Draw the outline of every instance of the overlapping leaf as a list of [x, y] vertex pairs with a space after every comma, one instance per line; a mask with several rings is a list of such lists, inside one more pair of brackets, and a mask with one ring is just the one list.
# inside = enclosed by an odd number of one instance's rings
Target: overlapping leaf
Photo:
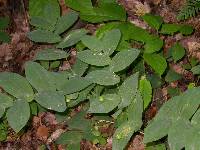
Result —
[[72, 46], [80, 41], [81, 39], [87, 32], [85, 29], [76, 29], [78, 30], [73, 30], [67, 34], [64, 38], [57, 46], [57, 48], [64, 48]]
[[136, 96], [133, 100], [131, 104], [127, 109], [128, 120], [124, 122], [118, 127], [113, 136], [113, 142], [112, 149], [115, 150], [123, 150], [126, 146], [130, 139], [134, 133], [135, 132], [140, 129], [140, 128], [142, 124], [142, 119], [143, 105], [143, 101], [141, 96], [139, 92], [137, 92]]
[[28, 102], [22, 99], [23, 100], [16, 100], [13, 105], [13, 106], [8, 109], [7, 114], [7, 118], [8, 122], [12, 129], [16, 132], [18, 132], [25, 126], [29, 119], [30, 115], [30, 108]]
[[58, 49], [46, 49], [44, 50], [43, 50], [37, 53], [35, 57], [35, 60], [56, 60], [66, 58], [70, 55], [66, 52]]
[[23, 77], [15, 73], [3, 72], [4, 73], [0, 73], [0, 86], [7, 92], [15, 97], [19, 99], [24, 99], [28, 101], [29, 101], [33, 100], [34, 94], [33, 90], [28, 81]]
[[41, 92], [36, 94], [35, 100], [42, 106], [48, 109], [53, 110], [59, 112], [64, 112], [66, 109], [66, 105], [65, 98], [63, 94], [59, 92], [43, 91]]
[[143, 56], [144, 59], [155, 71], [157, 73], [161, 76], [163, 74], [167, 67], [167, 63], [165, 59], [165, 58], [158, 54], [149, 54], [145, 53]]
[[138, 88], [138, 79], [139, 73], [136, 73], [132, 75], [125, 80], [119, 88], [119, 92], [118, 93], [120, 96], [122, 100], [121, 101], [121, 102], [118, 107], [121, 108], [127, 107], [129, 104], [130, 106], [130, 104], [135, 96]]
[[94, 52], [90, 50], [83, 50], [85, 51], [78, 52], [77, 56], [78, 58], [79, 59], [84, 62], [91, 65], [98, 66], [104, 66], [109, 65], [111, 61], [110, 57], [106, 54], [102, 52]]
[[106, 94], [104, 95], [103, 95], [94, 99], [90, 99], [90, 107], [88, 111], [88, 112], [93, 113], [108, 113], [113, 110], [113, 109], [117, 107], [121, 100], [120, 96], [116, 94]]
[[[154, 119], [150, 123], [145, 130], [145, 137], [144, 139], [145, 143], [155, 141], [165, 136], [170, 134], [176, 127], [176, 124], [179, 123], [180, 120], [184, 120], [189, 121], [189, 120], [196, 111], [199, 106], [200, 101], [200, 95], [199, 88], [194, 88], [192, 89], [191, 89], [182, 94], [182, 95], [174, 97], [167, 102], [163, 105], [158, 113]], [[181, 135], [182, 137], [183, 135], [183, 131], [185, 130], [181, 130]], [[183, 125], [184, 123], [185, 125], [184, 121], [181, 121]], [[184, 136], [188, 136], [186, 135], [185, 135]]]
[[95, 70], [97, 71], [92, 71], [87, 74], [86, 78], [92, 82], [100, 85], [104, 85], [106, 86], [110, 85], [114, 85], [120, 82], [120, 77], [116, 75], [116, 74], [106, 70]]
[[76, 22], [78, 18], [78, 14], [75, 12], [71, 12], [67, 13], [68, 14], [62, 16], [59, 18], [55, 27], [55, 32], [56, 34], [60, 34], [67, 30], [68, 29]]
[[35, 30], [33, 31], [28, 33], [28, 35], [27, 35], [29, 39], [35, 42], [39, 42], [50, 43], [56, 43], [61, 41], [61, 37], [58, 35], [49, 31], [41, 30], [37, 29], [39, 30]]
[[128, 67], [138, 56], [140, 52], [139, 50], [135, 49], [127, 49], [129, 50], [124, 50], [120, 52], [119, 52], [113, 57], [109, 67], [110, 67], [110, 70], [114, 72], [118, 72]]
[[34, 88], [38, 91], [56, 91], [56, 87], [52, 74], [42, 67], [42, 66], [35, 62], [27, 62], [25, 68], [25, 72], [27, 80], [29, 81]]

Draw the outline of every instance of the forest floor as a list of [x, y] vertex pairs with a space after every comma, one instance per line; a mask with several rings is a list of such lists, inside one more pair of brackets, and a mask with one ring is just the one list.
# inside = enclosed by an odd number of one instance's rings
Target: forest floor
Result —
[[[25, 35], [31, 30], [28, 20], [28, 0], [18, 0], [12, 1], [0, 0], [0, 16], [9, 16], [10, 20], [10, 26], [6, 31], [11, 37], [11, 43], [4, 43], [0, 45], [0, 72], [8, 71], [23, 74], [25, 62], [32, 59], [38, 50], [50, 45], [38, 45], [30, 41]], [[139, 16], [141, 13], [148, 12], [162, 16], [166, 23], [183, 23], [192, 25], [196, 31], [192, 36], [184, 37], [178, 34], [168, 37], [163, 37], [165, 42], [164, 53], [167, 53], [167, 51], [177, 39], [180, 41], [187, 51], [187, 55], [195, 57], [200, 61], [200, 52], [197, 50], [200, 49], [200, 15], [182, 22], [179, 22], [176, 18], [177, 14], [181, 7], [185, 4], [185, 0], [118, 0], [119, 3], [124, 6], [128, 14], [128, 20], [132, 23], [136, 25], [149, 30], [146, 23], [141, 20]], [[62, 146], [56, 146], [52, 141], [58, 137], [62, 132], [66, 130], [66, 125], [58, 123], [54, 114], [50, 112], [41, 112], [38, 116], [34, 116], [29, 126], [23, 134], [16, 136], [12, 130], [9, 131], [9, 135], [6, 142], [0, 142], [0, 149], [7, 149], [9, 150], [14, 149], [31, 150], [42, 149], [41, 145], [46, 145], [48, 149], [56, 149], [63, 150]], [[162, 104], [170, 98], [167, 89], [169, 87], [178, 88], [182, 91], [186, 90], [188, 83], [195, 82], [197, 80], [192, 73], [182, 68], [182, 64], [189, 62], [186, 56], [183, 60], [175, 64], [171, 63], [169, 66], [176, 72], [182, 75], [182, 79], [163, 86], [155, 90], [154, 95], [154, 99], [151, 105], [148, 109], [145, 115], [145, 120], [151, 120], [155, 115]], [[94, 145], [87, 141], [82, 141], [81, 146], [81, 150], [107, 150], [111, 149], [112, 139], [107, 139], [107, 144], [103, 146]], [[143, 135], [140, 134], [133, 138], [128, 147], [129, 150], [144, 150]], [[92, 34], [98, 26], [96, 25], [81, 23], [81, 25], [88, 29], [89, 29]], [[101, 129], [106, 132], [112, 135], [114, 130], [112, 125], [107, 128]], [[61, 4], [63, 13], [69, 9]], [[79, 107], [74, 110], [79, 111]]]

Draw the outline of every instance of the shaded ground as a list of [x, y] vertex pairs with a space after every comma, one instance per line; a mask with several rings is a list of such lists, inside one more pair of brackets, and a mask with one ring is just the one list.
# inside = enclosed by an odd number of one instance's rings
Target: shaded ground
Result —
[[[32, 59], [36, 52], [44, 47], [48, 47], [49, 45], [38, 46], [26, 38], [26, 33], [30, 31], [28, 20], [27, 6], [28, 2], [27, 0], [19, 0], [11, 1], [0, 0], [0, 16], [9, 16], [11, 21], [9, 29], [6, 30], [10, 35], [12, 40], [10, 44], [5, 43], [0, 45], [0, 72], [7, 71], [15, 72], [21, 74], [23, 71], [23, 66], [25, 62]], [[11, 129], [8, 137], [7, 142], [0, 142], [0, 149], [13, 149], [34, 150], [39, 149], [41, 145], [45, 145], [47, 149], [63, 149], [62, 146], [57, 146], [52, 143], [62, 133], [67, 129], [67, 124], [59, 124], [56, 120], [54, 114], [46, 112], [35, 116], [25, 132], [25, 134], [19, 135], [14, 135]], [[165, 41], [164, 54], [178, 39], [187, 50], [187, 57], [177, 64], [171, 63], [169, 66], [175, 71], [183, 75], [183, 79], [169, 84], [170, 85], [165, 85], [160, 89], [155, 90], [154, 97], [152, 104], [145, 114], [145, 121], [152, 119], [162, 104], [170, 98], [167, 92], [167, 87], [180, 88], [183, 92], [188, 84], [188, 83], [197, 81], [196, 80], [192, 73], [182, 68], [182, 64], [187, 64], [189, 56], [193, 56], [200, 60], [200, 52], [197, 51], [200, 47], [200, 22], [199, 24], [200, 15], [195, 17], [184, 22], [184, 23], [192, 25], [196, 30], [195, 34], [189, 37], [183, 37], [180, 35], [176, 35], [168, 37], [162, 37]], [[132, 23], [148, 30], [153, 33], [154, 31], [149, 29], [147, 25], [141, 20], [139, 16], [147, 12], [159, 15], [163, 17], [165, 22], [170, 23], [179, 23], [176, 18], [179, 8], [186, 2], [183, 0], [118, 0], [120, 4], [124, 6], [128, 13], [128, 18]], [[82, 141], [82, 149], [87, 150], [94, 150], [98, 149], [107, 150], [111, 149], [112, 139], [108, 139], [106, 146], [101, 147], [94, 145], [87, 141]], [[132, 139], [128, 148], [130, 150], [143, 150], [144, 146], [142, 142], [143, 135], [142, 133]], [[80, 22], [76, 24], [76, 28], [83, 27], [83, 26], [93, 32], [96, 30], [96, 26]], [[68, 10], [61, 2], [62, 13], [66, 13]], [[108, 128], [109, 131], [113, 131], [113, 129]]]

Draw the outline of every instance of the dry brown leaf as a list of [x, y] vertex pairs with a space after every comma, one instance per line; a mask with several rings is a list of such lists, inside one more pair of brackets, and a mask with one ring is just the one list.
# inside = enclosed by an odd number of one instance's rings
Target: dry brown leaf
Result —
[[39, 139], [44, 140], [46, 141], [49, 133], [47, 132], [49, 132], [47, 127], [43, 125], [41, 125], [37, 130], [36, 135]]

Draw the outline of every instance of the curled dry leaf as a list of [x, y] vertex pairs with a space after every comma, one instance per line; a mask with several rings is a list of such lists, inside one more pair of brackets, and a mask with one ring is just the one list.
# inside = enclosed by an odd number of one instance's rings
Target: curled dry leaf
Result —
[[36, 136], [40, 139], [44, 141], [46, 141], [49, 133], [47, 132], [49, 132], [47, 127], [43, 125], [42, 125], [40, 126], [39, 126], [38, 130], [37, 128]]

